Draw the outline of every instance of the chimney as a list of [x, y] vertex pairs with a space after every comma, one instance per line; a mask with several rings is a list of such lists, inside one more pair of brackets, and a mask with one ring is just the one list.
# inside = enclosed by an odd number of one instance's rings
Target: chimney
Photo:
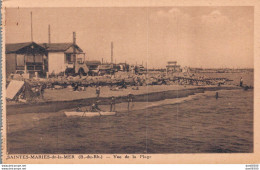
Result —
[[76, 34], [77, 33], [73, 32], [73, 44], [76, 45]]
[[31, 40], [33, 43], [33, 29], [32, 16], [32, 10], [30, 14], [31, 14]]

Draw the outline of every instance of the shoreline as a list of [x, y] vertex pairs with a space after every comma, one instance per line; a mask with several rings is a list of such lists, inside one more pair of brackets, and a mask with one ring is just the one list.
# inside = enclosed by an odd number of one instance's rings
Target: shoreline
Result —
[[[59, 101], [50, 101], [35, 103], [10, 104], [7, 103], [7, 115], [11, 115], [25, 113], [36, 113], [57, 112], [61, 110], [70, 109], [71, 109], [75, 108], [81, 105], [84, 106], [89, 106], [94, 102], [96, 101], [96, 97], [89, 97], [91, 98], [86, 98], [73, 100]], [[151, 102], [163, 100], [168, 99], [181, 98], [186, 97], [192, 95], [196, 93], [203, 93], [207, 91], [228, 90], [241, 89], [240, 87], [236, 86], [196, 86], [191, 88], [180, 89], [161, 91], [144, 93], [135, 95], [135, 93], [133, 97], [133, 102]], [[108, 95], [105, 97], [101, 97], [99, 98], [100, 102], [99, 105], [110, 105], [112, 95]], [[121, 96], [116, 96], [116, 104], [127, 102], [127, 95], [122, 95], [124, 96], [119, 95]]]
[[[149, 153], [168, 152], [169, 148], [173, 148], [170, 152], [175, 153], [184, 152], [191, 152], [189, 149], [197, 148], [196, 152], [200, 153], [207, 152], [251, 152], [253, 135], [252, 130], [253, 102], [253, 91], [245, 91], [241, 89], [225, 90], [219, 89], [221, 99], [215, 100], [215, 91], [203, 91], [206, 93], [198, 93], [186, 97], [147, 103], [145, 102], [134, 102], [133, 110], [126, 112], [127, 103], [121, 103], [116, 106], [116, 110], [119, 109], [118, 115], [110, 116], [85, 118], [79, 117], [67, 118], [64, 113], [65, 109], [54, 113], [30, 113], [11, 115], [7, 115], [7, 131], [9, 147], [7, 151], [14, 153], [74, 153], [80, 150], [84, 153], [92, 153], [102, 151], [102, 153], [110, 153], [115, 152], [115, 147], [118, 153], [125, 152], [134, 153], [143, 151], [146, 146], [146, 128], [148, 131]], [[187, 149], [185, 144], [179, 150], [180, 142], [194, 146]], [[101, 105], [100, 109], [109, 109], [110, 105]], [[208, 143], [213, 143], [217, 140], [221, 144], [208, 145]], [[234, 145], [230, 143], [230, 138], [238, 143]], [[163, 143], [165, 140], [170, 144], [165, 147]], [[234, 126], [236, 131], [235, 136], [229, 133], [234, 131]], [[233, 150], [227, 149], [229, 145], [235, 148]], [[96, 136], [103, 136], [106, 141]], [[235, 146], [245, 146], [241, 149]], [[223, 145], [223, 140], [227, 143], [227, 145]], [[93, 149], [93, 140], [96, 144]], [[202, 150], [206, 145], [208, 149]], [[145, 106], [153, 106], [146, 109]], [[28, 137], [33, 137], [33, 140], [29, 139]], [[47, 148], [47, 151], [45, 146], [53, 146]], [[224, 129], [226, 133], [221, 133]], [[243, 129], [242, 134], [240, 129]], [[225, 111], [223, 115], [223, 108]], [[202, 141], [197, 139], [203, 139]]]

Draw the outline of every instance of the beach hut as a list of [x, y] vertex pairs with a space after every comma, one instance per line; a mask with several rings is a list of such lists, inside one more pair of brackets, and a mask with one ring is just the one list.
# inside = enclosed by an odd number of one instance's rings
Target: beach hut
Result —
[[47, 58], [47, 52], [45, 48], [34, 42], [27, 42], [23, 43], [6, 44], [6, 52], [5, 50], [6, 56], [6, 74], [7, 78], [10, 74], [20, 73], [18, 74], [36, 75], [34, 74], [37, 73], [41, 74], [47, 71], [48, 71]]
[[45, 43], [40, 45], [45, 48], [47, 52], [48, 62], [48, 72], [51, 74], [57, 74], [70, 72], [73, 73], [88, 73], [88, 69], [85, 62], [86, 59], [82, 49], [76, 44], [72, 43]]

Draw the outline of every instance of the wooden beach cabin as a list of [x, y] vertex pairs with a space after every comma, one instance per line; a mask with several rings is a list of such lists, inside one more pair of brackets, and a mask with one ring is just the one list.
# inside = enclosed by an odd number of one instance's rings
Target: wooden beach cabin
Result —
[[88, 69], [85, 63], [86, 59], [85, 58], [85, 54], [81, 48], [77, 45], [73, 43], [49, 43], [51, 44], [49, 44], [45, 43], [40, 45], [45, 48], [47, 52], [48, 60], [48, 70], [49, 74], [57, 74], [64, 73], [68, 72], [77, 73], [81, 71], [87, 74], [88, 70]]
[[27, 42], [25, 43], [6, 44], [6, 74], [7, 78], [10, 74], [20, 73], [18, 74], [25, 74], [30, 73], [28, 74], [34, 75], [37, 71], [37, 73], [41, 74], [48, 70], [47, 57], [47, 53], [45, 48], [34, 42]]

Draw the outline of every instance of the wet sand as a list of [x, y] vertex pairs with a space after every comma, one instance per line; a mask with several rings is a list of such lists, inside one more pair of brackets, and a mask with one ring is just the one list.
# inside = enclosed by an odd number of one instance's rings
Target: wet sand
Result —
[[[61, 110], [57, 112], [46, 112], [38, 113], [34, 112], [34, 113], [12, 114], [8, 115], [8, 132], [10, 133], [18, 131], [30, 129], [38, 125], [40, 120], [49, 119], [47, 118], [54, 117], [63, 117], [65, 116], [64, 112], [67, 111], [75, 111], [75, 107], [71, 109], [67, 109]], [[213, 91], [208, 91], [204, 93], [201, 92], [192, 94], [186, 97], [167, 99], [156, 101], [151, 102], [153, 101], [130, 102], [129, 105], [129, 110], [128, 107], [128, 102], [124, 102], [118, 103], [115, 106], [115, 110], [118, 114], [125, 113], [129, 113], [135, 111], [146, 109], [149, 109], [155, 107], [172, 104], [177, 104], [192, 100], [201, 96], [205, 95], [205, 93], [210, 94], [214, 99], [215, 92]], [[110, 111], [110, 109], [111, 105], [107, 104], [102, 104], [104, 105], [99, 105], [99, 108], [103, 111]], [[90, 107], [88, 106], [82, 106], [81, 109], [82, 111], [86, 111], [90, 109]]]

